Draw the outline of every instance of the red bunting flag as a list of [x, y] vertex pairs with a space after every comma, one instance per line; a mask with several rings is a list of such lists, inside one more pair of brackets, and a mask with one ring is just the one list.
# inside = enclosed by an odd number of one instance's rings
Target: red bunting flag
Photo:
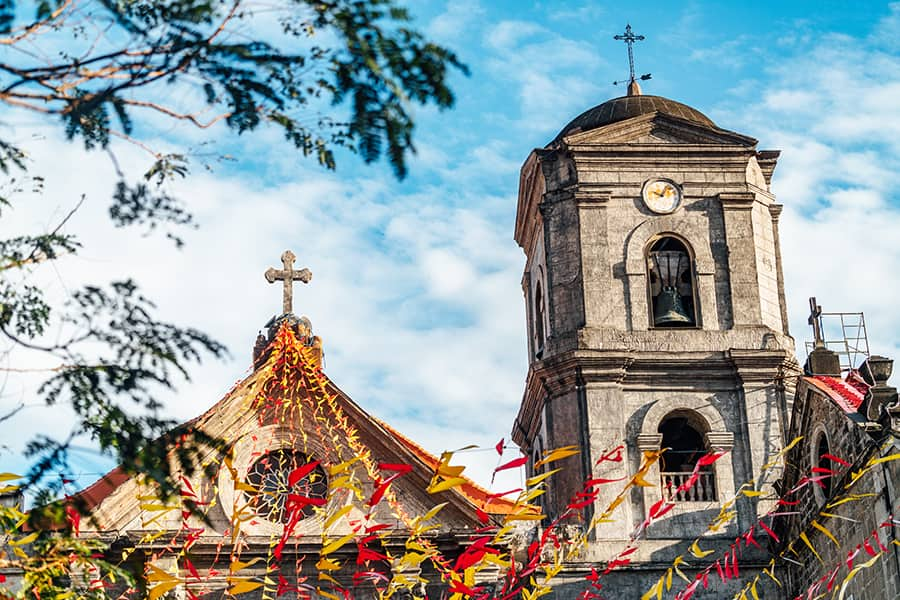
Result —
[[291, 488], [315, 469], [318, 465], [320, 461], [312, 461], [312, 462], [299, 466], [290, 473], [288, 479], [288, 484]]
[[528, 460], [528, 456], [522, 456], [497, 467], [493, 472], [496, 473], [505, 470], [516, 468], [522, 466], [526, 464]]
[[622, 453], [624, 449], [623, 444], [617, 447], [604, 454], [597, 460], [595, 464], [598, 465], [603, 462], [621, 462], [623, 459]]

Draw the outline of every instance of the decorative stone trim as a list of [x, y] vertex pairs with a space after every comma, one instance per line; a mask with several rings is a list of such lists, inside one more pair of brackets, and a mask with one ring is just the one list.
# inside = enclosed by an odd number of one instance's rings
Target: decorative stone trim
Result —
[[734, 445], [734, 435], [732, 432], [724, 431], [711, 431], [704, 434], [704, 437], [707, 449], [719, 449], [725, 451], [730, 451]]
[[693, 220], [678, 213], [667, 215], [660, 215], [645, 221], [633, 230], [627, 243], [625, 260], [626, 274], [646, 276], [646, 263], [645, 250], [651, 239], [657, 236], [668, 234], [673, 234], [683, 239], [691, 250], [697, 276], [715, 273], [715, 263], [709, 246], [709, 242], [694, 235], [695, 228]]
[[654, 434], [650, 433], [651, 434], [639, 434], [636, 439], [636, 445], [639, 450], [646, 451], [659, 450], [661, 446], [663, 435], [658, 433]]
[[724, 210], [751, 210], [756, 200], [756, 196], [751, 192], [727, 192], [718, 194], [718, 198]]

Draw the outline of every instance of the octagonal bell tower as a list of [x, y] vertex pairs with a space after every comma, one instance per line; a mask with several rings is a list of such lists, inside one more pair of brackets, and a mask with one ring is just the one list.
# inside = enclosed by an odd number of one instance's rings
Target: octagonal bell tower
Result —
[[[655, 485], [631, 491], [609, 522], [594, 526], [581, 569], [616, 556], [653, 504], [666, 495], [677, 506], [648, 529], [632, 562], [631, 581], [655, 582], [687, 540], [696, 538], [742, 482], [752, 479], [785, 443], [792, 377], [797, 371], [793, 341], [788, 332], [778, 228], [780, 206], [769, 188], [779, 151], [759, 151], [755, 139], [721, 128], [698, 110], [666, 98], [642, 95], [635, 84], [630, 95], [602, 103], [572, 120], [549, 145], [532, 151], [521, 170], [515, 238], [527, 257], [522, 284], [527, 308], [529, 369], [522, 403], [513, 428], [513, 439], [532, 456], [531, 465], [548, 449], [575, 444], [582, 453], [563, 462], [563, 471], [551, 479], [543, 505], [550, 519], [560, 514], [586, 478], [597, 475], [595, 463], [606, 451], [624, 444], [623, 462], [603, 464], [603, 477], [625, 477], [637, 469], [644, 451], [669, 448], [646, 479]], [[724, 530], [707, 536], [710, 544], [726, 544], [770, 507], [744, 496], [737, 503], [738, 517]], [[673, 494], [702, 454], [715, 448], [729, 453], [704, 472], [690, 493]], [[597, 501], [574, 521], [582, 527], [607, 507], [621, 488], [602, 485]], [[616, 588], [615, 573], [607, 590]]]

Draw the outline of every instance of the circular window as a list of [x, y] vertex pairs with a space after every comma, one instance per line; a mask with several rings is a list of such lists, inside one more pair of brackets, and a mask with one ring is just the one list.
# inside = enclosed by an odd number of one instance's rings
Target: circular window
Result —
[[250, 494], [256, 500], [256, 511], [258, 515], [274, 523], [288, 523], [294, 510], [292, 507], [297, 503], [300, 519], [313, 515], [315, 504], [306, 502], [302, 499], [323, 500], [327, 495], [327, 481], [324, 469], [319, 465], [311, 466], [315, 461], [303, 453], [290, 449], [278, 449], [266, 453], [251, 466], [247, 474], [247, 481], [256, 491]]

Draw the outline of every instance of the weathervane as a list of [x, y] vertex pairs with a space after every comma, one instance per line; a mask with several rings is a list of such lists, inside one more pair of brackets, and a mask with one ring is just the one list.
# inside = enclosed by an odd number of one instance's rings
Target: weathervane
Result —
[[[640, 95], [640, 88], [637, 82], [635, 75], [633, 52], [633, 46], [636, 41], [641, 41], [646, 38], [642, 35], [635, 35], [632, 30], [630, 24], [627, 24], [624, 34], [620, 35], [615, 35], [614, 39], [618, 41], [624, 41], [627, 45], [630, 75], [628, 80], [614, 81], [613, 84], [618, 85], [622, 83], [629, 83], [629, 95]], [[651, 79], [651, 73], [640, 76], [640, 80], [645, 81]]]
[[296, 272], [293, 268], [293, 263], [297, 258], [290, 250], [286, 250], [281, 257], [283, 269], [279, 270], [270, 267], [264, 274], [266, 279], [269, 283], [273, 283], [277, 280], [283, 281], [283, 310], [284, 314], [292, 314], [292, 295], [293, 281], [301, 281], [308, 284], [312, 277], [312, 272], [305, 268]]

